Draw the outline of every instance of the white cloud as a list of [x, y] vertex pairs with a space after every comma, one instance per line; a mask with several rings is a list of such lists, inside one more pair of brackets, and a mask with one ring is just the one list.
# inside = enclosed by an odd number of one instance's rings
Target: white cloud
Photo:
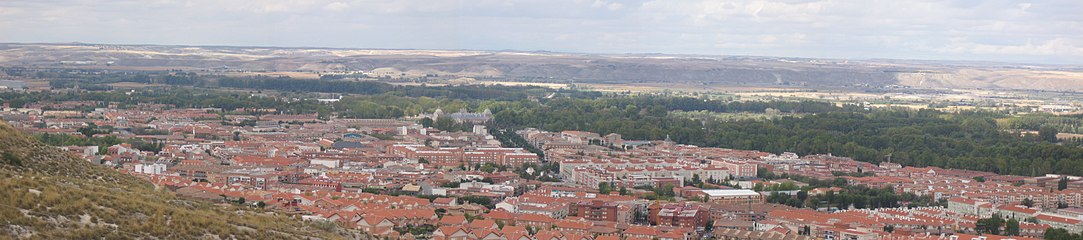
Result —
[[762, 36], [761, 36], [759, 41], [762, 43], [774, 43], [778, 41], [778, 37], [777, 37], [773, 35], [764, 35]]
[[859, 58], [904, 58], [919, 57], [1023, 61], [1044, 55], [1041, 61], [1082, 63], [1079, 47], [1083, 45], [1083, 1], [1051, 0], [1024, 3], [1008, 0], [877, 0], [855, 1], [817, 0], [626, 0], [483, 0], [461, 1], [393, 0], [263, 0], [241, 1], [200, 0], [3, 0], [0, 4], [0, 42], [81, 42], [243, 45], [472, 49], [513, 49], [591, 52], [655, 52]]
[[1055, 38], [1039, 44], [1028, 43], [1017, 45], [1004, 45], [975, 43], [964, 40], [958, 41], [940, 49], [941, 52], [948, 53], [967, 53], [991, 55], [1028, 55], [1051, 56], [1060, 56], [1083, 57], [1083, 45], [1066, 38]]
[[609, 10], [619, 10], [623, 8], [623, 4], [616, 2], [611, 2], [600, 0], [595, 0], [591, 5], [591, 7], [596, 8], [601, 8], [603, 7]]
[[341, 11], [346, 10], [350, 7], [349, 4], [342, 2], [333, 2], [324, 6], [324, 9], [330, 11]]

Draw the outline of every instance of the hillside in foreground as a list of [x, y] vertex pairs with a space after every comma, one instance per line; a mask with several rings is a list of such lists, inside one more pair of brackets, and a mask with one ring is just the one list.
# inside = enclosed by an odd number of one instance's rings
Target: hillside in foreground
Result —
[[319, 227], [282, 214], [267, 213], [254, 209], [213, 205], [208, 203], [180, 199], [167, 190], [159, 189], [141, 179], [75, 158], [59, 149], [46, 145], [31, 138], [4, 122], [0, 121], [0, 207], [0, 238], [65, 239], [89, 239], [94, 238], [117, 239], [337, 239], [350, 238], [348, 233], [333, 226]]

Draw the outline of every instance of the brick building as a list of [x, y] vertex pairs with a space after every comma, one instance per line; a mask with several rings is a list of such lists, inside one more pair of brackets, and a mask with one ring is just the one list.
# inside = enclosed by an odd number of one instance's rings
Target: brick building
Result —
[[665, 204], [655, 203], [648, 206], [649, 215], [648, 220], [653, 224], [665, 226], [672, 226], [690, 228], [700, 228], [705, 227], [710, 218], [709, 208], [698, 204], [686, 202], [684, 203], [675, 203]]
[[599, 200], [594, 200], [590, 201], [581, 201], [572, 206], [573, 212], [568, 215], [573, 215], [592, 221], [608, 221], [613, 222], [617, 221], [618, 214], [618, 204], [615, 202], [607, 202]]

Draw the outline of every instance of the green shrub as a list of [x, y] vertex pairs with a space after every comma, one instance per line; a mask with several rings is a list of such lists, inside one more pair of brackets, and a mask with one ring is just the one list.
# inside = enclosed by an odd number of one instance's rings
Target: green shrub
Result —
[[22, 162], [21, 158], [16, 155], [12, 152], [3, 152], [2, 155], [3, 160], [8, 164], [15, 166], [20, 167], [22, 166]]

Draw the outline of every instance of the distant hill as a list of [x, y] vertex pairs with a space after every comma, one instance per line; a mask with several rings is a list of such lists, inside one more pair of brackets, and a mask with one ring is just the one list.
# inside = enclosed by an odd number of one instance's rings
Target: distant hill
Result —
[[59, 149], [38, 142], [4, 122], [0, 121], [0, 239], [15, 238], [54, 239], [164, 239], [350, 239], [348, 233], [334, 227], [317, 227], [283, 214], [261, 213], [253, 209], [219, 206], [213, 204], [179, 199], [172, 192], [157, 189], [146, 181], [73, 157]]
[[378, 71], [417, 76], [431, 75], [527, 82], [661, 85], [666, 86], [739, 86], [820, 89], [874, 89], [899, 85], [924, 88], [975, 88], [1083, 91], [1083, 66], [1043, 66], [997, 63], [876, 59], [858, 60], [769, 57], [646, 54], [593, 54], [503, 51], [362, 49], [195, 46], [64, 44], [33, 44], [11, 43], [0, 45], [0, 66], [130, 69], [149, 70], [182, 69], [188, 70], [293, 71], [319, 72]]

